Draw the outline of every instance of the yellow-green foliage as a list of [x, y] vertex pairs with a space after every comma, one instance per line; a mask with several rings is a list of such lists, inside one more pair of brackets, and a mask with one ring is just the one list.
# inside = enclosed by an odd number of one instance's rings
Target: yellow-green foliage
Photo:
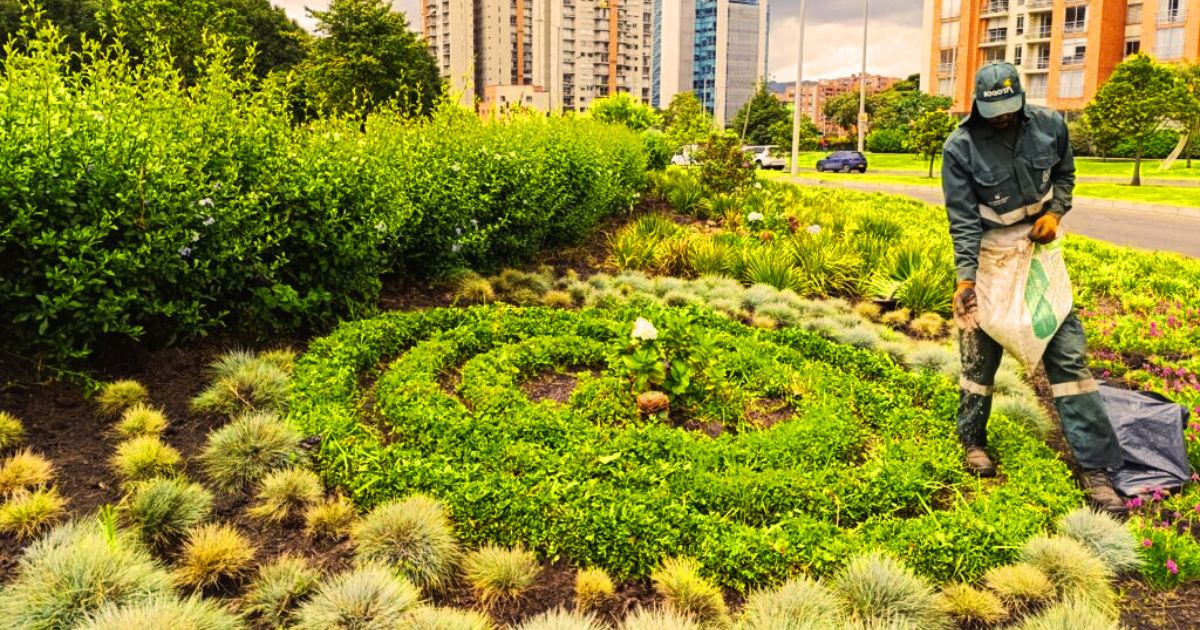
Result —
[[296, 622], [292, 630], [394, 630], [400, 627], [405, 615], [419, 605], [419, 590], [408, 581], [395, 575], [389, 568], [381, 565], [368, 565], [335, 576], [323, 584], [315, 595], [300, 607], [295, 616]]
[[872, 553], [853, 558], [836, 577], [834, 583], [837, 594], [848, 617], [860, 620], [904, 620], [923, 628], [932, 629], [946, 627], [946, 618], [939, 606], [935, 592], [929, 584], [891, 557], [876, 553]]
[[945, 332], [946, 324], [946, 320], [936, 313], [928, 312], [912, 320], [909, 325], [912, 331], [921, 337], [930, 338], [935, 338], [940, 336]]
[[1002, 599], [1011, 609], [1022, 610], [1048, 602], [1056, 596], [1057, 592], [1055, 586], [1041, 569], [1026, 563], [997, 567], [990, 570], [984, 575], [984, 583]]
[[700, 630], [704, 627], [698, 622], [669, 608], [639, 608], [627, 616], [620, 624], [619, 630]]
[[392, 566], [420, 588], [436, 590], [450, 583], [460, 554], [459, 547], [444, 509], [437, 500], [421, 495], [414, 495], [404, 499], [379, 505], [354, 526], [351, 536], [355, 549], [356, 559], [361, 563], [382, 563]]
[[210, 365], [210, 371], [214, 380], [211, 385], [192, 400], [192, 407], [197, 411], [230, 415], [242, 412], [280, 412], [286, 409], [290, 388], [290, 373], [280, 366], [283, 357], [275, 356], [270, 360], [245, 351], [233, 351], [223, 355]]
[[291, 466], [302, 459], [303, 453], [300, 448], [301, 436], [273, 413], [249, 413], [235, 419], [212, 433], [198, 459], [206, 474], [218, 491], [233, 492], [255, 483], [272, 471]]
[[290, 621], [297, 607], [315, 591], [320, 580], [320, 573], [309, 564], [305, 559], [288, 555], [284, 555], [261, 567], [257, 576], [250, 585], [243, 600], [245, 611], [254, 616], [270, 627], [274, 628], [285, 627]]
[[0, 454], [20, 444], [24, 438], [24, 427], [18, 418], [4, 411], [0, 411]]
[[758, 314], [752, 316], [750, 322], [753, 327], [769, 330], [773, 330], [777, 328], [779, 324], [778, 321], [771, 317], [763, 315], [756, 315]]
[[589, 614], [581, 614], [567, 611], [560, 608], [545, 612], [529, 619], [517, 626], [517, 630], [609, 630], [607, 626]]
[[400, 627], [406, 630], [490, 630], [494, 627], [489, 619], [483, 615], [474, 611], [427, 606], [421, 606], [411, 611], [405, 618]]
[[128, 440], [118, 445], [110, 463], [117, 476], [125, 483], [133, 483], [145, 481], [158, 477], [171, 475], [177, 472], [182, 462], [182, 456], [176, 449], [164, 443], [157, 436], [144, 436]]
[[881, 316], [880, 321], [888, 326], [897, 327], [901, 327], [907, 325], [911, 318], [911, 311], [906, 308], [900, 308], [886, 313]]
[[585, 611], [592, 609], [611, 598], [615, 592], [615, 586], [610, 576], [602, 569], [598, 568], [580, 569], [576, 574], [575, 585], [575, 606], [577, 610]]
[[1014, 628], [1017, 630], [1123, 630], [1123, 627], [1112, 612], [1098, 608], [1078, 598], [1071, 597], [1037, 614], [1025, 618], [1021, 624]]
[[127, 408], [139, 403], [145, 403], [149, 397], [148, 392], [144, 386], [135, 380], [118, 380], [105, 385], [95, 397], [101, 414], [108, 416], [114, 416]]
[[28, 545], [15, 571], [15, 575], [0, 592], [0, 618], [6, 628], [74, 628], [87, 617], [107, 605], [120, 606], [136, 605], [156, 596], [172, 596], [173, 590], [169, 576], [131, 536], [102, 527], [96, 519], [69, 523], [58, 527]]
[[43, 486], [51, 481], [54, 475], [53, 465], [47, 459], [27, 449], [10, 456], [0, 463], [0, 498], [24, 492], [31, 489]]
[[1055, 586], [1060, 598], [1075, 598], [1105, 613], [1116, 613], [1116, 595], [1110, 585], [1112, 574], [1100, 559], [1090, 549], [1074, 539], [1063, 536], [1038, 536], [1028, 540], [1021, 552], [1022, 560], [1042, 570]]
[[489, 544], [466, 555], [463, 562], [464, 573], [482, 603], [489, 605], [502, 601], [517, 599], [534, 583], [541, 572], [541, 567], [535, 555], [521, 547], [507, 548]]
[[553, 308], [568, 309], [574, 307], [574, 301], [569, 292], [558, 290], [550, 290], [542, 296], [542, 303], [546, 306]]
[[354, 505], [343, 496], [339, 495], [308, 507], [305, 512], [306, 533], [314, 538], [339, 539], [348, 536], [357, 518], [357, 514]]
[[127, 520], [139, 534], [142, 540], [153, 548], [163, 550], [178, 543], [190, 529], [203, 522], [212, 514], [213, 495], [198, 484], [175, 478], [159, 478], [136, 485], [121, 507]]
[[956, 584], [944, 588], [940, 597], [942, 608], [952, 619], [961, 624], [970, 627], [981, 625], [994, 624], [1004, 620], [1008, 617], [1008, 613], [999, 597], [991, 592], [981, 590], [966, 584]]
[[51, 487], [16, 494], [0, 505], [0, 533], [9, 534], [21, 539], [26, 539], [35, 535], [57, 520], [64, 514], [66, 501], [60, 496], [55, 488]]
[[113, 427], [113, 433], [124, 439], [147, 436], [158, 437], [165, 431], [168, 423], [166, 417], [162, 411], [141, 403], [138, 403], [124, 410], [120, 419]]
[[258, 356], [259, 359], [273, 365], [287, 374], [292, 374], [294, 370], [295, 360], [297, 355], [296, 351], [287, 347], [260, 352]]
[[171, 596], [158, 596], [143, 602], [123, 607], [107, 606], [84, 624], [78, 626], [76, 630], [243, 630], [245, 625], [242, 619], [224, 608], [217, 600], [200, 598], [195, 596], [182, 599]]
[[464, 280], [460, 285], [457, 294], [458, 300], [464, 303], [471, 304], [482, 304], [489, 303], [495, 300], [495, 292], [490, 282], [483, 278], [473, 277]]
[[881, 308], [879, 304], [869, 301], [863, 301], [856, 304], [853, 311], [865, 319], [872, 321], [878, 321], [881, 315]]
[[176, 581], [182, 585], [203, 589], [227, 580], [235, 580], [244, 576], [248, 571], [255, 554], [255, 549], [242, 533], [229, 525], [217, 523], [202, 525], [191, 530], [178, 558], [174, 574]]
[[257, 494], [257, 503], [248, 509], [248, 513], [251, 517], [274, 523], [282, 522], [291, 516], [319, 503], [323, 497], [324, 489], [318, 476], [307, 468], [293, 467], [269, 473], [261, 482]]
[[696, 562], [687, 558], [669, 558], [663, 562], [662, 566], [654, 571], [651, 576], [655, 590], [668, 606], [674, 610], [702, 622], [719, 622], [727, 617], [727, 607], [720, 589], [699, 574], [699, 568]]
[[738, 625], [739, 630], [812, 630], [835, 627], [839, 616], [839, 602], [823, 584], [809, 578], [801, 576], [789, 580], [777, 589], [755, 591], [748, 597]]

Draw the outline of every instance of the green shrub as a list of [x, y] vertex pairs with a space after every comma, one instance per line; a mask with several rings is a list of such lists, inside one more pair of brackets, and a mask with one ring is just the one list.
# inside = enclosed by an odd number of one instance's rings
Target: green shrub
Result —
[[993, 568], [985, 574], [984, 581], [988, 588], [997, 593], [1009, 608], [1015, 610], [1027, 610], [1052, 600], [1058, 592], [1054, 584], [1040, 568], [1029, 564], [1021, 563]]
[[162, 411], [138, 402], [124, 410], [120, 419], [113, 427], [113, 432], [122, 439], [130, 439], [138, 437], [159, 437], [166, 430], [168, 422], [165, 415]]
[[659, 171], [664, 169], [671, 164], [672, 149], [668, 140], [662, 132], [654, 129], [649, 129], [640, 133], [646, 157], [647, 169]]
[[52, 463], [44, 457], [27, 449], [16, 453], [0, 461], [0, 498], [21, 493], [28, 490], [46, 485], [52, 481], [54, 476], [54, 468]]
[[243, 600], [243, 605], [246, 612], [274, 628], [288, 626], [297, 607], [306, 600], [315, 592], [321, 576], [304, 558], [285, 555], [277, 558], [269, 564], [260, 567], [258, 574], [248, 587]]
[[721, 590], [699, 574], [699, 566], [692, 560], [684, 558], [671, 558], [664, 561], [661, 567], [651, 574], [651, 580], [657, 593], [668, 607], [681, 614], [706, 623], [718, 623], [729, 615]]
[[297, 356], [297, 352], [289, 347], [284, 347], [263, 351], [258, 354], [259, 359], [273, 365], [290, 376], [293, 373]]
[[106, 606], [131, 606], [159, 597], [170, 597], [173, 593], [170, 577], [135, 540], [126, 535], [105, 530], [95, 521], [78, 521], [59, 526], [26, 548], [15, 571], [15, 576], [0, 592], [0, 616], [13, 628], [72, 628]]
[[834, 580], [835, 591], [849, 617], [861, 620], [880, 620], [899, 619], [910, 622], [921, 628], [941, 628], [947, 626], [947, 620], [938, 605], [936, 594], [928, 583], [916, 576], [908, 569], [892, 558], [877, 553], [853, 558]]
[[580, 569], [575, 576], [575, 593], [574, 600], [576, 610], [586, 611], [594, 608], [611, 598], [615, 592], [614, 584], [610, 576], [602, 569], [596, 568]]
[[340, 495], [317, 504], [310, 505], [305, 512], [306, 534], [313, 537], [328, 539], [340, 539], [349, 535], [357, 518], [357, 513], [353, 504]]
[[162, 550], [172, 547], [182, 539], [190, 529], [208, 519], [212, 512], [213, 495], [198, 484], [190, 483], [183, 479], [152, 479], [135, 487], [122, 505], [127, 520], [145, 543], [152, 548]]
[[107, 384], [98, 392], [96, 399], [100, 413], [107, 416], [113, 416], [137, 404], [146, 402], [149, 396], [148, 392], [142, 384], [133, 380], [118, 380]]
[[61, 517], [65, 511], [66, 500], [61, 497], [55, 488], [39, 488], [31, 492], [19, 493], [0, 505], [0, 532], [14, 536], [19, 539], [27, 539], [39, 533]]
[[292, 516], [299, 514], [322, 500], [324, 489], [318, 476], [307, 468], [294, 467], [270, 472], [260, 483], [256, 498], [257, 503], [246, 510], [251, 517], [273, 523], [280, 523]]
[[242, 619], [226, 610], [215, 600], [192, 597], [181, 599], [170, 596], [159, 596], [145, 601], [120, 607], [109, 605], [78, 627], [78, 630], [134, 630], [138, 629], [205, 630], [242, 630], [245, 626]]
[[505, 548], [493, 545], [488, 545], [465, 555], [463, 562], [463, 571], [479, 599], [486, 606], [520, 598], [536, 580], [541, 572], [541, 567], [535, 555], [521, 547]]
[[421, 588], [436, 590], [448, 585], [461, 552], [444, 509], [440, 503], [428, 497], [417, 495], [402, 500], [386, 503], [371, 510], [352, 530], [351, 538], [355, 548], [355, 558], [361, 563], [384, 563], [391, 566]]
[[203, 589], [228, 581], [235, 581], [245, 576], [250, 569], [256, 550], [241, 532], [229, 525], [217, 523], [199, 526], [190, 530], [176, 562], [174, 577], [179, 584], [199, 589]]
[[878, 129], [870, 132], [866, 138], [866, 150], [873, 153], [890, 153], [894, 154], [903, 153], [908, 153], [905, 149], [904, 142], [907, 135], [907, 130], [895, 129]]
[[302, 459], [303, 453], [300, 447], [301, 436], [277, 416], [269, 413], [249, 413], [237, 418], [209, 435], [206, 445], [198, 457], [198, 461], [213, 484], [219, 491], [234, 492], [257, 482], [273, 471], [293, 465]]
[[619, 630], [699, 630], [703, 627], [700, 623], [685, 615], [673, 611], [667, 608], [639, 608], [625, 617], [619, 626]]
[[693, 154], [695, 160], [699, 167], [699, 182], [708, 193], [728, 193], [742, 190], [751, 184], [755, 179], [754, 165], [750, 156], [742, 150], [739, 138], [731, 134], [721, 133], [712, 133], [708, 139], [701, 143]]
[[995, 624], [1008, 618], [1008, 613], [999, 597], [990, 591], [982, 591], [967, 584], [956, 584], [944, 588], [940, 595], [940, 605], [949, 617], [960, 625], [971, 627]]
[[558, 608], [535, 616], [518, 625], [516, 630], [607, 630], [607, 626], [591, 615], [583, 615]]
[[413, 610], [404, 618], [401, 627], [407, 630], [491, 630], [494, 626], [488, 618], [481, 614], [474, 611], [440, 607], [422, 606]]
[[295, 615], [294, 630], [393, 630], [399, 626], [408, 612], [419, 605], [419, 590], [408, 581], [395, 575], [386, 567], [369, 565], [334, 576], [321, 585], [316, 594], [299, 608]]
[[281, 412], [285, 410], [290, 389], [290, 374], [276, 362], [266, 360], [244, 351], [233, 351], [221, 356], [210, 365], [210, 373], [214, 382], [191, 401], [193, 409], [203, 412], [232, 415], [242, 412]]
[[110, 464], [114, 472], [124, 483], [131, 484], [150, 480], [157, 477], [173, 475], [182, 465], [182, 455], [174, 448], [164, 443], [156, 436], [142, 436], [120, 443], [111, 459]]
[[1106, 613], [1116, 614], [1116, 595], [1110, 585], [1111, 573], [1102, 561], [1090, 549], [1074, 539], [1063, 536], [1037, 536], [1029, 540], [1021, 551], [1022, 560], [1044, 572], [1056, 588], [1060, 597], [1075, 598]]
[[18, 445], [23, 441], [25, 432], [22, 424], [19, 419], [5, 411], [0, 411], [0, 454]]
[[1138, 568], [1142, 563], [1138, 555], [1138, 543], [1128, 528], [1108, 514], [1087, 508], [1080, 508], [1063, 517], [1059, 524], [1062, 534], [1081, 543], [1090, 549], [1103, 562], [1110, 572], [1117, 574]]
[[822, 584], [807, 577], [797, 577], [789, 580], [777, 589], [759, 590], [751, 593], [745, 604], [737, 627], [741, 630], [812, 630], [835, 627], [840, 616], [838, 599]]

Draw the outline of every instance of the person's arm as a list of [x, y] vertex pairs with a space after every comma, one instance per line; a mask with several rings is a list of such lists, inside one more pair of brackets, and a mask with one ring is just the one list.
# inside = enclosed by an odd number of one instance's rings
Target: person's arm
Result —
[[1076, 177], [1076, 170], [1072, 148], [1069, 138], [1068, 128], [1061, 115], [1056, 113], [1055, 117], [1057, 129], [1056, 140], [1056, 146], [1060, 159], [1051, 171], [1051, 179], [1053, 190], [1053, 195], [1046, 205], [1045, 210], [1060, 219], [1073, 207], [1073, 193]]
[[973, 187], [972, 177], [966, 166], [962, 164], [952, 150], [946, 149], [943, 153], [942, 182], [945, 201], [949, 222], [949, 229], [953, 242], [958, 281], [975, 281], [979, 252], [983, 231], [982, 221], [978, 209], [978, 200]]

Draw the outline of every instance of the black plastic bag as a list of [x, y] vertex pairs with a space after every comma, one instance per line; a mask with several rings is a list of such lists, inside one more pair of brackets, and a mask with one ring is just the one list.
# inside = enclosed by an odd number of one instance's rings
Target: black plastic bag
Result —
[[1189, 420], [1189, 410], [1156, 393], [1126, 390], [1103, 385], [1098, 388], [1117, 436], [1124, 460], [1123, 467], [1112, 476], [1114, 487], [1127, 496], [1149, 493], [1155, 488], [1176, 489], [1190, 481], [1192, 475], [1184, 439], [1184, 430]]

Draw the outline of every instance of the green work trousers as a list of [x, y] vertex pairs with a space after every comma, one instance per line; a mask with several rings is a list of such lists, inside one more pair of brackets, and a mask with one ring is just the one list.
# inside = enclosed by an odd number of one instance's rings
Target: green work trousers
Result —
[[[1053, 337], [1043, 357], [1043, 362], [1061, 421], [1063, 432], [1079, 464], [1086, 469], [1119, 469], [1123, 461], [1116, 437], [1095, 382], [1086, 364], [1086, 337], [1079, 319], [1073, 312]], [[1003, 351], [1000, 345], [979, 328], [960, 332], [960, 346], [962, 373], [960, 380], [961, 394], [957, 420], [959, 438], [966, 447], [985, 447], [987, 443], [987, 422], [991, 411], [993, 388]]]

